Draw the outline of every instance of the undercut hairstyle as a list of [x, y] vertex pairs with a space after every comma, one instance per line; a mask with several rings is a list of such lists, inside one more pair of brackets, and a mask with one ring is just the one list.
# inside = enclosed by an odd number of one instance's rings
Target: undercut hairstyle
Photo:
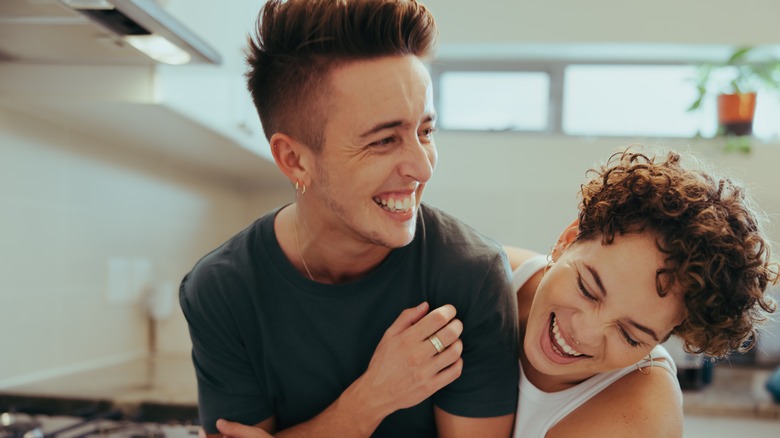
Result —
[[758, 328], [776, 308], [776, 304], [767, 291], [768, 286], [778, 281], [778, 264], [770, 259], [770, 244], [762, 228], [765, 218], [743, 187], [730, 179], [718, 176], [691, 157], [685, 160], [693, 166], [683, 166], [680, 153], [672, 152], [653, 157], [629, 149], [611, 156], [603, 167], [587, 171], [593, 177], [581, 187], [578, 240], [601, 239], [603, 245], [612, 243], [616, 235], [645, 232], [655, 233], [658, 248], [665, 256], [665, 266], [656, 273], [656, 286], [659, 296], [666, 296], [669, 292], [682, 294], [687, 314], [684, 321], [671, 332], [681, 338], [686, 352], [721, 357], [735, 351], [745, 352], [754, 345]]
[[269, 0], [259, 14], [255, 34], [249, 37], [247, 56], [247, 85], [260, 118], [266, 138], [270, 140], [273, 133], [284, 132], [318, 152], [324, 142], [324, 128], [327, 121], [329, 85], [329, 75], [337, 67], [353, 61], [374, 59], [379, 57], [412, 55], [426, 61], [431, 59], [436, 49], [438, 33], [433, 16], [424, 6], [412, 0]]

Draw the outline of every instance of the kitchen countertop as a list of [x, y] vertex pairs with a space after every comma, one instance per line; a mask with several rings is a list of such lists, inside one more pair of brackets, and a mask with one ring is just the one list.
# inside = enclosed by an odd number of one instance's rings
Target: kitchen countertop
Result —
[[154, 405], [160, 407], [181, 407], [186, 413], [186, 418], [197, 418], [197, 387], [194, 369], [189, 355], [160, 355], [146, 359], [139, 359], [116, 365], [57, 378], [42, 380], [35, 383], [16, 386], [0, 391], [0, 395], [39, 397], [91, 399], [110, 401], [118, 408], [128, 412], [135, 412], [143, 405]]
[[683, 398], [684, 412], [689, 415], [772, 419], [780, 421], [780, 404], [774, 403], [765, 385], [773, 370], [744, 367], [731, 367], [727, 364], [714, 365], [712, 383], [698, 390], [687, 390], [683, 392]]
[[[132, 410], [143, 404], [155, 404], [161, 406], [177, 406], [197, 410], [197, 390], [194, 369], [189, 355], [162, 355], [147, 359], [141, 359], [101, 369], [9, 388], [4, 393], [18, 396], [67, 398], [71, 397], [111, 400], [117, 407]], [[780, 422], [780, 404], [775, 404], [764, 386], [772, 370], [718, 364], [714, 367], [712, 383], [700, 389], [683, 391], [685, 415], [772, 419]]]

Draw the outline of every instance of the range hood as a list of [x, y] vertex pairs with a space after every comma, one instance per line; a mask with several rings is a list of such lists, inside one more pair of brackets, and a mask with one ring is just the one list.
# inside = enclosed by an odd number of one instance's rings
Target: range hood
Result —
[[28, 63], [67, 64], [145, 64], [164, 63], [169, 64], [202, 63], [218, 64], [222, 62], [219, 53], [169, 14], [154, 0], [0, 0], [0, 61], [16, 61]]

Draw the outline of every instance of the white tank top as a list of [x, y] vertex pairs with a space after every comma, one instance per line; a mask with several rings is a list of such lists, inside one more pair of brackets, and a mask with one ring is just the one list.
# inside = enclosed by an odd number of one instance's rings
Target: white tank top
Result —
[[[570, 413], [613, 383], [636, 369], [635, 365], [609, 372], [598, 374], [573, 387], [557, 392], [544, 392], [533, 385], [525, 376], [521, 364], [520, 369], [519, 398], [518, 407], [516, 416], [514, 438], [543, 438], [550, 429]], [[544, 256], [540, 255], [529, 259], [516, 269], [513, 273], [513, 290], [517, 291], [531, 276], [545, 267], [547, 263]], [[651, 357], [655, 359], [663, 357], [665, 361], [654, 361], [653, 366], [665, 368], [676, 376], [676, 367], [671, 357], [664, 347], [658, 345], [651, 351]], [[651, 365], [651, 361], [646, 358], [637, 363], [639, 367], [643, 368]]]

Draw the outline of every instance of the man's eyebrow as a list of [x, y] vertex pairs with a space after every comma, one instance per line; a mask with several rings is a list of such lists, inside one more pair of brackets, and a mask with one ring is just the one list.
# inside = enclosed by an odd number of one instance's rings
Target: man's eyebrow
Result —
[[401, 126], [405, 123], [400, 120], [392, 120], [394, 121], [383, 122], [379, 123], [363, 133], [359, 135], [362, 140], [376, 133], [386, 129], [396, 128], [395, 127]]
[[[392, 120], [394, 121], [382, 122], [377, 124], [368, 130], [358, 136], [362, 139], [364, 139], [376, 133], [386, 129], [390, 129], [405, 125], [405, 122], [401, 120]], [[437, 119], [437, 114], [433, 113], [426, 116], [423, 120], [422, 124], [429, 123], [435, 123]]]
[[[596, 284], [600, 290], [603, 296], [607, 297], [607, 292], [599, 275], [595, 268], [587, 264], [584, 264], [586, 268], [591, 274]], [[629, 319], [628, 323], [635, 327], [639, 330], [646, 333], [652, 337], [656, 342], [660, 342], [658, 335], [651, 329], [634, 321]]]

